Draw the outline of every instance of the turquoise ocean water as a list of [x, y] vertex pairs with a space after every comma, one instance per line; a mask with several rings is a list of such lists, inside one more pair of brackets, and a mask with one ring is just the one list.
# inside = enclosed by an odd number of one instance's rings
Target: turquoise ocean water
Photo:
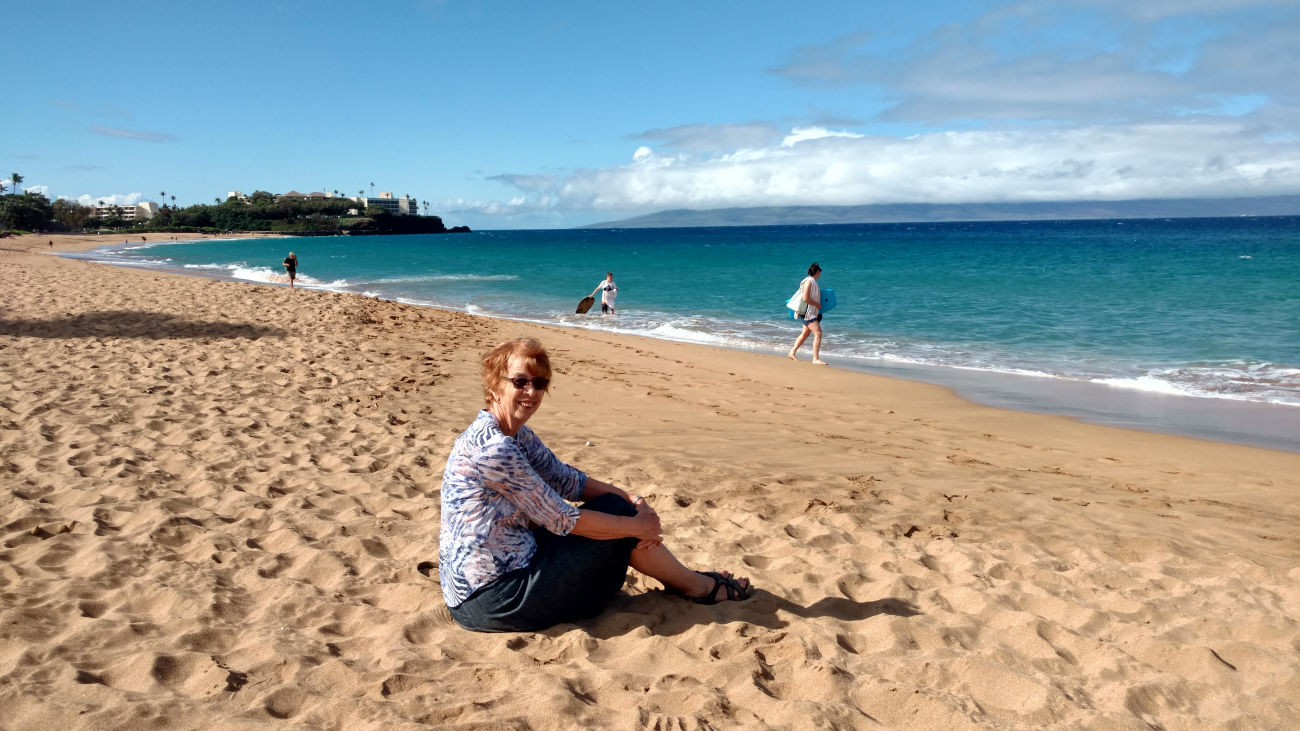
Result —
[[[494, 316], [779, 354], [788, 349], [799, 329], [783, 307], [813, 260], [825, 269], [820, 283], [837, 291], [838, 307], [826, 317], [823, 357], [833, 365], [943, 383], [983, 403], [1072, 414], [1089, 420], [1300, 450], [1300, 217], [586, 230], [492, 231], [440, 236], [302, 238], [119, 245], [82, 256], [98, 260], [265, 282], [282, 281], [281, 260], [290, 249], [298, 253], [300, 284]], [[613, 270], [619, 289], [617, 316], [572, 313], [578, 300], [596, 287]]]

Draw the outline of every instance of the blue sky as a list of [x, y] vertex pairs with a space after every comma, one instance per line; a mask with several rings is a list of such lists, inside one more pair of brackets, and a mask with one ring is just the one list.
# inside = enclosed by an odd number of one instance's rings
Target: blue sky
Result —
[[155, 201], [163, 190], [183, 205], [223, 199], [228, 191], [389, 191], [423, 200], [449, 224], [483, 229], [567, 227], [667, 209], [773, 205], [1088, 200], [1300, 194], [1300, 0], [1131, 0], [919, 2], [483, 2], [448, 0], [86, 3], [55, 0], [0, 4], [7, 80], [0, 104], [0, 174], [21, 173], [22, 185], [57, 199]]

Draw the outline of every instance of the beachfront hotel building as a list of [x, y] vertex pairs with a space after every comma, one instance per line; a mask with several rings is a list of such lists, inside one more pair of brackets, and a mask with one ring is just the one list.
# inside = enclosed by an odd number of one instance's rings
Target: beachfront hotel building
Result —
[[[407, 196], [396, 198], [392, 192], [379, 192], [378, 197], [358, 196], [352, 196], [340, 197], [358, 204], [357, 213], [363, 212], [368, 207], [377, 207], [392, 215], [419, 215], [419, 205], [418, 201]], [[302, 193], [295, 190], [291, 190], [285, 193], [277, 195], [277, 199], [308, 200], [316, 200], [333, 199], [337, 197], [331, 193], [321, 192]], [[251, 202], [250, 197], [239, 191], [228, 191], [227, 199], [235, 199], [247, 203]]]
[[418, 215], [418, 201], [405, 196], [395, 199], [392, 192], [381, 192], [378, 197], [352, 197], [351, 199], [358, 202], [362, 210], [372, 206], [378, 207], [389, 213], [396, 215]]
[[111, 218], [116, 210], [123, 221], [148, 220], [155, 216], [159, 210], [158, 204], [153, 202], [143, 202], [132, 205], [116, 205], [103, 202], [98, 202], [94, 207], [92, 217], [103, 218]]

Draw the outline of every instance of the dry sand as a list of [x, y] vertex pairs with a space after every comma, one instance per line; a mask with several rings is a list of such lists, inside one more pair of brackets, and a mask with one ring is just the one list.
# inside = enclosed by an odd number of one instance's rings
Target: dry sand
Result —
[[[790, 362], [784, 358], [492, 320], [353, 296], [123, 269], [42, 255], [50, 236], [0, 240], [0, 724], [4, 729], [209, 728], [872, 728], [1294, 728], [1300, 725], [1300, 455], [1087, 425], [1063, 418], [974, 407], [941, 388]], [[434, 571], [417, 568], [437, 558], [440, 474], [448, 448], [482, 403], [475, 358], [494, 342], [527, 333], [549, 344], [557, 370], [554, 388], [532, 426], [563, 459], [648, 497], [663, 517], [668, 545], [696, 568], [730, 568], [755, 579], [755, 598], [706, 608], [663, 595], [654, 581], [632, 575], [624, 593], [597, 620], [538, 633], [486, 635], [462, 631], [449, 620]], [[55, 248], [84, 248], [103, 239], [66, 237]]]

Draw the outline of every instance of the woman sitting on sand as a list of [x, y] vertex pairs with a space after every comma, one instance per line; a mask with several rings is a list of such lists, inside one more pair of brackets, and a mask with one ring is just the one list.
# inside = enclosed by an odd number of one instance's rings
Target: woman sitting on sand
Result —
[[[748, 598], [752, 589], [747, 578], [733, 578], [729, 572], [695, 572], [682, 565], [663, 544], [659, 517], [643, 498], [591, 477], [559, 460], [525, 424], [538, 409], [550, 383], [551, 369], [547, 352], [537, 340], [524, 338], [500, 344], [481, 359], [486, 407], [456, 441], [446, 465], [441, 491], [440, 575], [444, 596], [453, 618], [465, 628], [477, 631], [533, 631], [597, 614], [623, 585], [628, 565], [664, 584], [666, 590], [704, 604]], [[569, 501], [584, 503], [580, 509]]]

